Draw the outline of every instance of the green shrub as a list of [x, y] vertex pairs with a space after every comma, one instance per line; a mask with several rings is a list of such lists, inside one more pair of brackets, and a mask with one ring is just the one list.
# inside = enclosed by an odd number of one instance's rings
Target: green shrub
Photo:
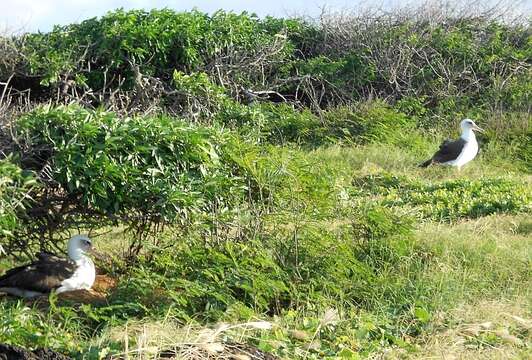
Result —
[[205, 123], [221, 111], [224, 107], [231, 106], [234, 102], [226, 93], [225, 89], [221, 86], [214, 84], [206, 73], [202, 72], [195, 72], [188, 75], [180, 71], [174, 71], [173, 76], [173, 82], [177, 92], [178, 96], [182, 98], [178, 103], [181, 104], [183, 114], [192, 117], [201, 122]]
[[[21, 54], [1, 61], [6, 69], [3, 82], [16, 70], [16, 87], [20, 90], [31, 88], [35, 94], [51, 98], [54, 91], [74, 88], [80, 93], [89, 89], [96, 93], [113, 89], [129, 92], [139, 90], [143, 79], [157, 79], [159, 85], [172, 94], [174, 70], [193, 77], [195, 73], [207, 73], [215, 84], [224, 87], [234, 99], [242, 99], [242, 90], [275, 90], [291, 102], [318, 110], [380, 98], [398, 104], [397, 108], [411, 116], [426, 116], [425, 121], [438, 122], [450, 113], [481, 109], [485, 111], [501, 110], [528, 111], [531, 76], [530, 65], [529, 24], [503, 24], [486, 17], [465, 17], [458, 19], [442, 13], [441, 21], [434, 23], [419, 20], [415, 15], [402, 17], [390, 14], [373, 19], [324, 17], [323, 22], [313, 22], [300, 19], [259, 18], [253, 14], [218, 11], [211, 15], [197, 11], [184, 12], [162, 9], [148, 12], [143, 10], [116, 10], [103, 16], [64, 26], [57, 26], [49, 33], [29, 34], [14, 41]], [[175, 104], [170, 101], [165, 105], [171, 109]], [[96, 96], [92, 103], [99, 105]]]
[[[361, 100], [360, 89], [364, 88], [373, 82], [376, 78], [376, 68], [374, 64], [367, 62], [363, 55], [354, 52], [337, 58], [320, 55], [308, 59], [295, 61], [293, 66], [296, 73], [301, 75], [310, 77], [315, 82], [323, 86], [320, 90], [321, 98], [314, 98], [310, 100], [317, 102], [320, 107], [325, 107], [338, 104], [339, 98], [351, 103], [352, 99]], [[294, 89], [285, 89], [291, 92], [298, 92]]]
[[[42, 107], [22, 116], [15, 124], [21, 145], [20, 167], [39, 172], [46, 167], [48, 178], [44, 190], [36, 193], [36, 200], [23, 216], [24, 224], [16, 242], [10, 244], [23, 251], [30, 237], [44, 246], [42, 237], [33, 230], [35, 225], [48, 229], [51, 236], [44, 241], [55, 241], [54, 233], [76, 225], [98, 227], [121, 223], [137, 230], [139, 235], [144, 235], [156, 224], [172, 223], [178, 225], [190, 224], [205, 218], [208, 224], [217, 216], [230, 216], [234, 208], [248, 197], [247, 186], [253, 182], [235, 160], [236, 152], [232, 151], [240, 146], [238, 138], [221, 130], [192, 125], [175, 119], [162, 116], [150, 118], [144, 117], [121, 118], [110, 112], [87, 110], [76, 106]], [[42, 209], [33, 213], [32, 208]]]
[[216, 121], [224, 126], [228, 125], [237, 130], [244, 136], [259, 142], [267, 142], [273, 144], [283, 144], [292, 143], [308, 145], [317, 145], [332, 140], [327, 138], [327, 131], [323, 126], [318, 117], [306, 108], [302, 110], [295, 109], [292, 105], [283, 103], [278, 104], [266, 103], [258, 103], [247, 106], [233, 101], [227, 101], [224, 105], [216, 117]]
[[415, 120], [392, 108], [384, 102], [378, 101], [371, 101], [373, 102], [360, 103], [348, 108], [344, 107], [329, 110], [323, 113], [325, 123], [331, 137], [340, 138], [346, 138], [358, 143], [396, 143], [400, 141], [402, 134], [414, 128]]
[[262, 136], [269, 142], [275, 144], [293, 143], [312, 144], [318, 144], [324, 141], [320, 133], [322, 131], [319, 119], [309, 109], [297, 110], [287, 104], [261, 104], [258, 109], [263, 118], [263, 125], [261, 130]]
[[427, 97], [425, 96], [418, 97], [410, 96], [405, 96], [397, 101], [394, 106], [398, 111], [412, 117], [419, 119], [423, 118], [427, 113], [428, 110], [426, 106]]
[[383, 143], [402, 144], [412, 139], [407, 137], [415, 128], [415, 119], [395, 110], [384, 102], [375, 101], [366, 103], [360, 103], [355, 106], [334, 108], [323, 112], [318, 117], [307, 108], [299, 110], [288, 104], [277, 104], [263, 103], [247, 106], [231, 102], [226, 102], [215, 119], [220, 123], [233, 126], [243, 134], [253, 134], [256, 139], [275, 144], [282, 144], [293, 143], [314, 146], [335, 143], [341, 141], [361, 143]]
[[[71, 77], [74, 72], [80, 85], [86, 85], [95, 90], [101, 89], [105, 78], [112, 83], [106, 85], [118, 86], [117, 76], [127, 79], [125, 88], [131, 88], [134, 80], [134, 71], [130, 63], [138, 65], [141, 74], [158, 77], [167, 81], [171, 79], [174, 70], [190, 72], [201, 71], [215, 58], [226, 56], [231, 51], [250, 52], [275, 42], [277, 32], [269, 31], [283, 31], [283, 21], [278, 22], [279, 26], [273, 27], [270, 20], [264, 23], [255, 16], [247, 13], [237, 14], [229, 12], [218, 11], [211, 15], [194, 10], [189, 12], [178, 12], [168, 9], [146, 11], [142, 10], [125, 11], [120, 9], [108, 13], [100, 18], [93, 18], [80, 23], [64, 26], [57, 26], [49, 33], [30, 34], [25, 40], [23, 51], [27, 57], [31, 74], [41, 76], [45, 85], [57, 82], [63, 77]], [[285, 52], [281, 51], [279, 58], [285, 56]], [[292, 27], [295, 21], [291, 21]]]
[[231, 141], [228, 134], [212, 129], [193, 126], [166, 117], [148, 118], [118, 118], [115, 114], [98, 111], [91, 111], [72, 107], [41, 108], [22, 117], [17, 124], [20, 133], [30, 141], [26, 145], [39, 149], [47, 149], [50, 153], [49, 160], [53, 169], [53, 178], [70, 194], [79, 194], [81, 203], [88, 208], [93, 208], [105, 213], [115, 213], [131, 210], [140, 211], [146, 214], [157, 214], [170, 221], [188, 208], [199, 208], [216, 199], [221, 200], [233, 191], [237, 194], [242, 188], [238, 177], [231, 176], [233, 164], [225, 162], [230, 160], [224, 154]]
[[[0, 238], [5, 237], [12, 237], [14, 230], [20, 226], [19, 217], [27, 207], [31, 207], [32, 201], [31, 195], [38, 185], [37, 181], [31, 171], [25, 171], [18, 166], [12, 157], [8, 157], [0, 160]], [[1, 242], [0, 244], [0, 256], [2, 251]]]

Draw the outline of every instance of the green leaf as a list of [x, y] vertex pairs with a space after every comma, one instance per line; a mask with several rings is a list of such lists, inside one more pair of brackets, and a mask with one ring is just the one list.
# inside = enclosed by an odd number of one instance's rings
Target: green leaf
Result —
[[420, 307], [416, 307], [415, 309], [414, 307], [414, 314], [417, 319], [423, 323], [427, 323], [430, 320], [431, 316], [429, 312], [425, 309]]

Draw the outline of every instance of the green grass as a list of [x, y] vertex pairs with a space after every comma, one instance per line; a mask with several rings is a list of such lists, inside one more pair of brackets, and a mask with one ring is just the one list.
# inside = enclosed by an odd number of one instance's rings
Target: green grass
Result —
[[[246, 13], [119, 10], [75, 24], [55, 27], [52, 32], [0, 39], [10, 53], [0, 59], [0, 81], [17, 89], [5, 88], [0, 144], [0, 272], [26, 260], [30, 251], [60, 248], [68, 236], [91, 229], [97, 247], [107, 256], [96, 259], [99, 270], [116, 279], [117, 285], [101, 302], [78, 301], [54, 295], [34, 302], [0, 296], [0, 343], [52, 348], [78, 359], [158, 359], [170, 350], [183, 359], [229, 358], [233, 342], [244, 343], [285, 359], [436, 358], [530, 358], [532, 318], [531, 289], [532, 187], [531, 166], [529, 24], [503, 24], [490, 15], [454, 17], [452, 9], [433, 9], [439, 21], [424, 21], [425, 8], [371, 18], [328, 15], [315, 22], [300, 19], [260, 18]], [[481, 152], [462, 169], [417, 166], [436, 152], [443, 139], [458, 137], [457, 122], [469, 116], [487, 131], [478, 135]], [[31, 94], [46, 104], [19, 114], [20, 94]], [[251, 101], [249, 91], [263, 93]]]
[[[253, 170], [254, 177], [266, 196], [241, 209], [239, 217], [223, 224], [222, 232], [205, 237], [201, 226], [191, 229], [186, 240], [169, 230], [145, 251], [151, 255], [124, 274], [118, 267], [119, 287], [109, 298], [107, 305], [55, 306], [45, 311], [23, 301], [0, 300], [0, 341], [32, 347], [48, 346], [81, 358], [92, 358], [132, 350], [132, 356], [153, 356], [165, 346], [174, 346], [183, 353], [193, 345], [200, 349], [215, 346], [196, 343], [198, 335], [220, 323], [239, 324], [219, 337], [247, 342], [288, 359], [361, 358], [387, 353], [409, 357], [436, 356], [441, 349], [431, 339], [453, 342], [464, 337], [462, 328], [478, 320], [474, 318], [461, 319], [461, 309], [475, 305], [506, 309], [508, 303], [514, 304], [510, 314], [530, 320], [530, 289], [531, 247], [529, 209], [522, 195], [529, 183], [529, 175], [515, 171], [501, 173], [485, 159], [477, 159], [461, 172], [447, 168], [418, 169], [420, 155], [391, 145], [368, 144], [364, 146], [329, 146], [307, 151], [291, 147], [267, 147], [257, 153], [249, 153], [239, 161]], [[497, 326], [508, 329], [515, 342], [505, 340], [493, 329], [466, 338], [464, 345], [452, 347], [457, 356], [491, 354], [495, 351], [517, 357], [529, 351], [529, 332], [509, 317], [497, 317]], [[465, 212], [441, 223], [440, 211], [479, 196], [521, 199], [522, 206], [472, 214]], [[96, 239], [96, 245], [119, 259], [129, 235], [118, 229]], [[444, 186], [438, 192], [438, 206], [424, 208], [421, 222], [408, 208], [412, 190], [428, 198], [434, 186]], [[258, 318], [273, 323], [273, 329], [249, 329], [243, 324]], [[397, 190], [392, 199], [405, 202], [389, 204], [375, 196]], [[457, 186], [470, 192], [455, 201], [450, 192]], [[483, 190], [477, 194], [474, 186], [479, 180]]]

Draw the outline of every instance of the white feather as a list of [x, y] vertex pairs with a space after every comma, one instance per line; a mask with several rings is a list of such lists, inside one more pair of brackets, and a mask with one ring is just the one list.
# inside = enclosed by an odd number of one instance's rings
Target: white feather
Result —
[[471, 129], [466, 136], [462, 135], [462, 137], [466, 142], [459, 156], [455, 159], [444, 163], [446, 165], [461, 167], [475, 158], [478, 152], [478, 144], [475, 135]]
[[457, 158], [453, 160], [443, 163], [444, 165], [455, 166], [459, 168], [461, 167], [475, 158], [478, 152], [478, 145], [475, 134], [472, 127], [482, 130], [476, 126], [472, 120], [468, 119], [464, 119], [460, 124], [462, 129], [461, 138], [466, 142], [461, 152]]
[[76, 261], [77, 268], [73, 275], [69, 278], [64, 280], [59, 288], [55, 292], [60, 293], [68, 291], [84, 289], [90, 289], [94, 283], [96, 274], [94, 264], [91, 259], [84, 255], [82, 255], [80, 259]]

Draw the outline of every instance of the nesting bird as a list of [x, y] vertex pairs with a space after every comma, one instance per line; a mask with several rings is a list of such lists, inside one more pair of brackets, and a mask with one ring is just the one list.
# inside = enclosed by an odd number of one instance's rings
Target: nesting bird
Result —
[[68, 259], [45, 253], [38, 254], [36, 261], [30, 264], [14, 268], [9, 270], [2, 276], [0, 276], [0, 292], [6, 293], [27, 298], [32, 298], [46, 294], [54, 290], [59, 293], [76, 290], [90, 289], [95, 281], [96, 273], [93, 261], [87, 256], [92, 250], [92, 243], [89, 237], [85, 235], [75, 235], [69, 241], [67, 247], [68, 255]]
[[433, 164], [440, 164], [457, 167], [458, 169], [475, 158], [478, 152], [478, 145], [474, 131], [484, 131], [479, 127], [470, 119], [465, 119], [461, 121], [460, 125], [462, 132], [460, 138], [454, 141], [447, 139], [441, 144], [439, 149], [431, 158], [419, 166], [426, 167]]

